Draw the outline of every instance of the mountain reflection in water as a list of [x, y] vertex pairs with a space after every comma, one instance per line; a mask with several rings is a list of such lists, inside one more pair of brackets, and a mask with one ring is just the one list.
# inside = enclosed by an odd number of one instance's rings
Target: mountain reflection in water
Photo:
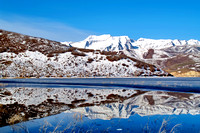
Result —
[[[150, 91], [149, 91], [139, 95], [125, 99], [123, 102], [111, 103], [98, 106], [84, 107], [80, 107], [72, 109], [66, 111], [66, 113], [73, 112], [75, 112], [83, 114], [87, 116], [88, 118], [93, 119], [98, 119], [109, 120], [113, 118], [129, 118], [132, 114], [137, 114], [141, 116], [158, 115], [174, 115], [187, 114], [196, 115], [200, 114], [200, 95], [198, 94], [181, 93], [175, 92]], [[115, 97], [116, 101], [117, 97]]]
[[[0, 132], [82, 132], [200, 132], [200, 93], [200, 78], [118, 78], [109, 78], [105, 80], [105, 78], [94, 78], [92, 79], [4, 79], [0, 79], [0, 121], [1, 123]], [[10, 124], [14, 124], [15, 125], [7, 126]], [[20, 121], [22, 123], [15, 124]]]
[[[68, 109], [63, 113], [57, 115], [51, 116], [45, 118], [33, 120], [26, 122], [17, 124], [13, 126], [8, 126], [0, 128], [1, 131], [10, 132], [25, 132], [29, 131], [34, 132], [51, 132], [55, 131], [74, 132], [191, 132], [189, 131], [196, 132], [200, 131], [199, 123], [200, 115], [200, 94], [184, 93], [173, 92], [153, 91], [140, 91], [140, 93], [136, 95], [122, 98], [122, 97], [113, 95], [109, 97], [111, 102], [106, 103], [90, 105], [83, 107], [77, 107]], [[93, 98], [93, 102], [96, 103], [96, 102]]]

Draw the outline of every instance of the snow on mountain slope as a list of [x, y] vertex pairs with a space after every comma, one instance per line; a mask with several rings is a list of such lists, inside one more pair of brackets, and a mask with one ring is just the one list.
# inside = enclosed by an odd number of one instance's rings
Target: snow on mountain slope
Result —
[[159, 49], [168, 48], [174, 46], [193, 45], [200, 45], [200, 42], [197, 40], [192, 39], [187, 41], [185, 40], [180, 40], [174, 39], [176, 40], [166, 39], [157, 39], [159, 40], [151, 39], [141, 38], [135, 41], [127, 36], [120, 36], [102, 35], [98, 36], [92, 35], [90, 36], [84, 40], [79, 42], [61, 42], [64, 44], [69, 44], [74, 47], [91, 49], [95, 49], [111, 51], [127, 50], [132, 49], [140, 49], [144, 50], [153, 49]]
[[159, 49], [173, 46], [175, 45], [172, 40], [168, 39], [168, 40], [161, 39], [163, 40], [159, 39], [161, 40], [157, 40], [149, 39], [142, 38], [138, 39], [138, 40], [134, 42], [134, 45], [140, 48], [141, 49], [151, 49], [149, 48], [155, 49]]
[[[163, 60], [163, 58], [165, 58], [175, 56], [166, 51], [168, 50], [167, 49], [173, 48], [175, 50], [180, 54], [181, 52], [185, 54], [195, 54], [199, 53], [199, 48], [195, 48], [200, 46], [200, 41], [191, 39], [192, 40], [185, 41], [187, 40], [180, 40], [174, 39], [176, 40], [166, 39], [160, 39], [158, 40], [141, 38], [135, 41], [134, 41], [127, 36], [119, 36], [113, 37], [110, 35], [93, 36], [95, 35], [91, 36], [90, 36], [84, 40], [79, 42], [70, 43], [66, 42], [63, 44], [67, 44], [74, 47], [90, 49], [112, 51], [118, 51], [123, 50], [125, 51], [127, 55], [137, 58], [137, 59], [145, 61], [145, 59], [144, 54], [148, 54], [148, 50], [153, 49], [154, 51], [154, 57], [150, 57], [156, 60]], [[188, 49], [184, 51], [182, 49], [180, 52], [180, 48], [183, 49]]]
[[[141, 38], [135, 41], [126, 36], [123, 36], [113, 37], [110, 35], [102, 35], [100, 36], [90, 36], [86, 39], [82, 41], [78, 42], [70, 43], [69, 45], [76, 47], [84, 48], [89, 49], [97, 49], [109, 51], [122, 51], [127, 55], [131, 57], [133, 57], [148, 63], [152, 63], [158, 67], [160, 67], [169, 72], [175, 73], [177, 74], [174, 74], [178, 76], [177, 72], [184, 76], [184, 73], [188, 76], [187, 72], [191, 73], [198, 73], [194, 75], [189, 75], [192, 76], [196, 76], [200, 75], [200, 66], [199, 68], [200, 60], [200, 41], [192, 39], [187, 41], [185, 40], [180, 40], [174, 39], [176, 40], [166, 39], [160, 39], [158, 40]], [[181, 56], [185, 59], [185, 63], [178, 62], [180, 61], [175, 62], [172, 60], [177, 59]], [[169, 63], [167, 62], [173, 62], [173, 64]], [[188, 59], [186, 59], [187, 56]], [[193, 61], [190, 60], [192, 59]], [[169, 64], [171, 65], [166, 65]]]
[[[0, 30], [1, 35], [0, 36], [0, 60], [1, 66], [0, 77], [97, 77], [122, 77], [145, 76], [166, 76], [169, 74], [162, 70], [152, 65], [127, 56], [122, 52], [109, 52], [97, 50], [90, 50], [71, 47], [67, 46], [55, 41], [47, 40], [46, 39], [27, 36], [16, 33]], [[91, 36], [86, 39], [91, 40], [95, 39], [99, 40], [110, 39], [109, 35], [99, 37]], [[126, 42], [126, 40], [121, 39], [122, 42]], [[126, 39], [126, 37], [123, 38]]]
[[[149, 60], [145, 60], [145, 54], [148, 54], [149, 51], [149, 50], [153, 50], [153, 52], [149, 53], [149, 54], [153, 54], [147, 58], [158, 61], [156, 60], [162, 60], [166, 58], [170, 58], [181, 54], [195, 54], [199, 53], [199, 50], [195, 48], [200, 47], [200, 42], [197, 40], [187, 40], [189, 41], [183, 40], [174, 40], [166, 39], [168, 40], [160, 39], [161, 40], [146, 39], [140, 38], [142, 39], [139, 39], [132, 44], [133, 45], [137, 47], [138, 47], [138, 49], [134, 49], [134, 51], [136, 55], [135, 57], [144, 61], [148, 61]], [[173, 49], [171, 52], [170, 49]], [[173, 53], [175, 54], [172, 54]]]
[[187, 41], [185, 40], [180, 40], [174, 39], [176, 40], [166, 39], [159, 39], [157, 40], [153, 39], [149, 39], [141, 38], [139, 39], [133, 43], [133, 45], [138, 47], [142, 49], [162, 49], [171, 47], [176, 46], [192, 45], [200, 45], [200, 42], [198, 40], [194, 40], [192, 39]]
[[53, 57], [48, 57], [39, 52], [26, 51], [22, 53], [17, 54], [4, 52], [5, 53], [0, 53], [2, 66], [1, 68], [2, 70], [0, 74], [1, 77], [97, 77], [95, 76], [102, 77], [129, 77], [147, 75], [151, 76], [156, 75], [168, 75], [167, 73], [150, 65], [144, 64], [139, 64], [129, 59], [121, 59], [117, 61], [108, 61], [108, 56], [99, 54], [88, 53], [84, 56], [76, 56], [69, 52], [61, 54], [57, 56]]
[[[127, 36], [119, 36], [113, 37], [110, 35], [104, 35], [98, 36], [92, 35], [90, 36], [84, 40], [79, 42], [69, 43], [71, 46], [80, 48], [84, 48], [98, 50], [96, 49], [100, 50], [113, 51], [117, 51], [125, 49], [130, 50], [128, 49], [133, 49], [134, 47], [132, 45], [133, 40], [132, 40]], [[67, 44], [67, 42], [63, 42], [63, 44]]]

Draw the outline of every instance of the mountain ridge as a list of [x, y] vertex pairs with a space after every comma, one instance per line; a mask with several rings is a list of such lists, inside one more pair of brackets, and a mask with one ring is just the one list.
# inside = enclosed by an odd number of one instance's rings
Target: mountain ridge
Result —
[[155, 66], [136, 59], [132, 57], [130, 57], [119, 51], [115, 52], [87, 49], [71, 47], [65, 45], [58, 42], [45, 39], [41, 38], [28, 36], [17, 33], [0, 30], [0, 56], [1, 70], [0, 77], [122, 77], [145, 76], [170, 76], [170, 74]]
[[[168, 39], [156, 39], [158, 40], [152, 39], [140, 38], [137, 40], [130, 39], [128, 36], [116, 36], [106, 35], [96, 36], [92, 35], [94, 36], [90, 36], [84, 40], [83, 41], [70, 43], [66, 42], [60, 42], [63, 44], [67, 44], [70, 46], [88, 49], [102, 50], [107, 51], [123, 51], [126, 55], [137, 59], [148, 63], [154, 64], [154, 65], [163, 69], [172, 74], [172, 73], [176, 76], [200, 76], [200, 41], [192, 39], [188, 40]], [[181, 60], [177, 62], [174, 62], [174, 59], [179, 59]], [[183, 63], [181, 62], [180, 61], [183, 61]]]
[[[164, 45], [164, 46], [161, 47], [164, 48], [173, 46], [186, 45], [200, 45], [200, 41], [193, 39], [186, 40], [172, 39], [154, 39], [144, 38], [140, 38], [137, 40], [132, 39], [127, 36], [112, 36], [109, 34], [104, 34], [102, 35], [96, 36], [98, 35], [92, 35], [88, 36], [85, 40], [77, 42], [62, 42], [60, 43], [67, 44], [68, 44], [75, 47], [78, 47], [92, 49], [99, 49], [99, 47], [95, 48], [92, 48], [88, 46], [87, 43], [93, 43], [100, 41], [103, 43], [111, 44], [113, 43], [112, 39], [120, 40], [122, 39], [127, 41], [122, 41], [124, 42], [128, 41], [127, 42], [132, 44], [134, 46], [140, 46], [144, 48], [147, 47], [147, 49], [152, 48], [156, 48], [160, 49], [162, 48], [158, 46], [157, 43]], [[119, 50], [123, 50], [121, 49], [115, 49], [115, 51]], [[104, 41], [111, 41], [109, 42], [103, 42]], [[145, 43], [140, 43], [143, 42]], [[118, 42], [120, 42], [119, 40]], [[84, 44], [85, 42], [86, 44]], [[109, 44], [108, 46], [110, 46]], [[146, 46], [143, 46], [144, 45]]]

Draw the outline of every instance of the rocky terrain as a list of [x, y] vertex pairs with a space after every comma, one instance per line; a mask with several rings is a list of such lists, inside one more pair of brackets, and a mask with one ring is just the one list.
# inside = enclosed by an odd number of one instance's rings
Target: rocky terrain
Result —
[[0, 30], [0, 77], [38, 77], [122, 77], [145, 76], [170, 76], [170, 74], [155, 66], [145, 62], [129, 56], [122, 51], [112, 51], [98, 50], [79, 48], [68, 46], [59, 42], [49, 40], [41, 38], [33, 37], [11, 32]]
[[129, 56], [145, 62], [150, 63], [156, 66], [165, 70], [171, 74], [175, 76], [186, 77], [199, 77], [200, 75], [200, 43], [198, 40], [194, 40], [192, 39], [187, 41], [185, 40], [178, 40], [162, 39], [158, 40], [141, 38], [137, 40], [130, 39], [128, 36], [117, 36], [105, 35], [97, 36], [93, 35], [91, 36], [90, 36], [84, 40], [79, 42], [62, 42], [63, 44], [76, 47], [90, 49], [110, 51], [122, 51], [127, 55]]

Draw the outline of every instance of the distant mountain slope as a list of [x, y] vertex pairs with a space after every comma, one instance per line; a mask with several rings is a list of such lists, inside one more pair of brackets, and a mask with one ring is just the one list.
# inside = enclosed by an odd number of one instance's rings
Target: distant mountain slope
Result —
[[79, 42], [62, 42], [63, 44], [67, 44], [72, 46], [75, 47], [91, 49], [94, 49], [112, 51], [126, 50], [135, 49], [141, 49], [145, 50], [152, 49], [161, 49], [168, 48], [174, 46], [183, 46], [188, 45], [193, 46], [195, 45], [200, 46], [200, 41], [191, 39], [192, 40], [185, 41], [187, 40], [180, 40], [174, 39], [176, 40], [166, 39], [160, 39], [158, 40], [141, 38], [137, 40], [130, 39], [128, 36], [120, 36], [102, 35], [98, 36], [94, 35], [91, 35], [84, 40]]
[[143, 51], [144, 52], [138, 51], [134, 51], [139, 54], [138, 55], [140, 54], [140, 59], [146, 62], [148, 62], [160, 67], [165, 70], [172, 74], [172, 75], [184, 77], [184, 76], [189, 77], [187, 76], [198, 77], [200, 76], [200, 45], [199, 41], [191, 40], [187, 41], [181, 41], [187, 43], [180, 43], [175, 45], [168, 47], [159, 49], [157, 48], [150, 47], [150, 48]]
[[196, 40], [177, 40], [163, 39], [157, 40], [141, 38], [135, 41], [126, 36], [121, 36], [113, 37], [109, 35], [103, 35], [99, 36], [90, 36], [84, 40], [83, 41], [71, 43], [65, 42], [62, 44], [67, 44], [70, 46], [89, 49], [96, 49], [110, 51], [122, 51], [127, 55], [143, 61], [145, 62], [152, 63], [158, 67], [160, 67], [176, 76], [200, 76], [200, 41]]
[[169, 76], [169, 74], [151, 64], [140, 61], [134, 58], [130, 57], [119, 51], [117, 52], [109, 52], [97, 50], [93, 50], [77, 48], [67, 46], [58, 42], [36, 37], [32, 37], [12, 32], [0, 30], [0, 62], [1, 66], [0, 77], [97, 77], [95, 76], [104, 77], [122, 77], [145, 76]]

